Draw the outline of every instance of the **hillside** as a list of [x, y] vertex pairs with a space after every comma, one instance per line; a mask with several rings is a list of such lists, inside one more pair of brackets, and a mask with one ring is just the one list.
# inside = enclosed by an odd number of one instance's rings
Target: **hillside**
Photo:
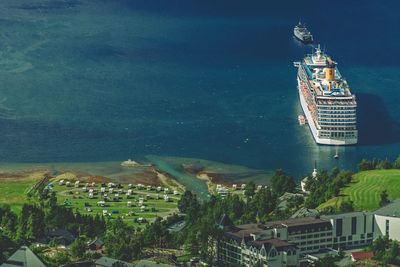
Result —
[[390, 199], [400, 198], [400, 170], [393, 169], [391, 170], [373, 170], [360, 172], [354, 175], [351, 184], [341, 190], [340, 196], [331, 199], [321, 205], [316, 209], [322, 209], [330, 206], [339, 207], [341, 202], [348, 199], [352, 201], [355, 209], [368, 211], [373, 210], [379, 207], [380, 195], [383, 190], [387, 190]]

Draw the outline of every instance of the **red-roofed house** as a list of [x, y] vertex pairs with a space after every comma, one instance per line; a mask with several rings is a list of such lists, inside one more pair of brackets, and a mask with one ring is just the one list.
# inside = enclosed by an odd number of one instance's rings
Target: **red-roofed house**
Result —
[[351, 255], [352, 261], [360, 261], [370, 259], [372, 259], [374, 255], [373, 252], [352, 252]]

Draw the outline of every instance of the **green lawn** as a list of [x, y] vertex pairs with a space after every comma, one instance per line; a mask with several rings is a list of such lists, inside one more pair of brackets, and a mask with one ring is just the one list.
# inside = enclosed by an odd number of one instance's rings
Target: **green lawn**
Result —
[[27, 178], [25, 179], [13, 180], [9, 179], [5, 179], [0, 182], [0, 204], [6, 204], [10, 205], [12, 210], [18, 213], [21, 209], [23, 204], [27, 202], [27, 195], [26, 195], [30, 188], [32, 188], [34, 184], [40, 180], [40, 178], [37, 179]]
[[351, 184], [341, 190], [340, 196], [329, 200], [318, 207], [320, 209], [330, 206], [338, 207], [343, 200], [349, 200], [353, 201], [354, 209], [362, 211], [370, 211], [379, 208], [380, 195], [383, 190], [387, 190], [390, 199], [392, 200], [400, 197], [400, 170], [372, 170], [370, 171], [366, 171], [360, 172], [354, 175]]
[[[82, 214], [89, 214], [93, 215], [97, 214], [101, 215], [104, 209], [111, 213], [114, 211], [118, 211], [117, 215], [112, 213], [111, 218], [116, 218], [117, 216], [121, 216], [125, 222], [135, 224], [134, 219], [141, 217], [151, 221], [157, 217], [164, 217], [177, 211], [177, 203], [180, 197], [179, 195], [175, 195], [169, 194], [170, 200], [169, 202], [165, 202], [163, 198], [164, 192], [159, 192], [160, 199], [155, 199], [158, 192], [151, 190], [150, 191], [143, 189], [144, 190], [133, 189], [133, 195], [128, 199], [124, 194], [120, 194], [120, 200], [117, 202], [111, 201], [107, 201], [105, 207], [101, 207], [96, 204], [103, 199], [100, 193], [89, 199], [88, 192], [83, 192], [82, 187], [77, 188], [73, 187], [61, 186], [56, 182], [53, 190], [57, 193], [57, 199], [59, 204], [63, 206], [65, 199], [72, 203], [69, 206], [75, 210], [77, 210]], [[146, 210], [142, 212], [138, 203], [139, 198], [146, 198], [146, 194], [151, 197], [143, 202], [146, 207]], [[89, 212], [85, 206], [85, 203], [89, 203], [91, 211]], [[136, 214], [132, 216], [127, 215], [131, 210]], [[127, 203], [129, 200], [132, 204], [132, 207], [128, 207]], [[100, 192], [100, 184], [95, 187]], [[128, 188], [125, 184], [124, 186], [125, 193]], [[114, 193], [109, 195], [110, 197], [114, 197]], [[155, 207], [155, 211], [151, 210]]]

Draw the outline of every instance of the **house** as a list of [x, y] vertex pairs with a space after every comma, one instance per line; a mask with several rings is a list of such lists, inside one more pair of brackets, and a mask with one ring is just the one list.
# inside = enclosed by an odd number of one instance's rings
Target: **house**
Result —
[[135, 264], [135, 267], [172, 267], [176, 265], [171, 265], [167, 264], [157, 263], [152, 261], [146, 260], [141, 260]]
[[76, 238], [74, 235], [67, 230], [63, 229], [50, 229], [52, 230], [47, 230], [45, 234], [45, 239], [47, 240], [46, 244], [47, 243], [52, 239], [56, 239], [58, 244], [66, 246], [70, 245]]
[[[133, 267], [134, 265], [130, 263], [123, 261], [118, 260], [107, 257], [102, 257], [95, 261], [95, 267], [110, 267], [114, 266], [114, 264], [118, 262], [118, 263], [125, 264], [122, 266], [128, 267]], [[123, 265], [119, 265], [121, 266]]]
[[97, 238], [96, 239], [89, 243], [88, 246], [90, 250], [94, 251], [98, 251], [102, 250], [102, 248], [104, 244], [104, 243], [101, 239]]
[[46, 267], [43, 263], [29, 248], [25, 246], [21, 246], [15, 253], [11, 255], [11, 257], [7, 259], [4, 263], [0, 265], [0, 267]]
[[374, 255], [373, 252], [352, 252], [351, 254], [351, 258], [353, 262], [359, 261], [372, 259]]

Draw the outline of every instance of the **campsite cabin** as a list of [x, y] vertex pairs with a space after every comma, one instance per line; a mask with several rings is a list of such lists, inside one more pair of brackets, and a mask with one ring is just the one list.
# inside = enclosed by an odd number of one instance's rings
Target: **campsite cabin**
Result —
[[163, 189], [161, 188], [163, 187], [159, 186], [155, 189], [159, 192]]
[[156, 194], [156, 198], [157, 200], [160, 199], [160, 195], [158, 194]]
[[108, 211], [107, 210], [103, 210], [102, 213], [104, 216], [108, 215]]
[[95, 187], [96, 185], [95, 181], [94, 183], [93, 181], [91, 184], [92, 187]]
[[246, 184], [242, 184], [241, 187], [242, 190], [244, 190], [246, 186]]
[[105, 187], [101, 187], [101, 193], [105, 193], [106, 192], [106, 188]]
[[174, 195], [178, 195], [178, 191], [176, 190], [174, 190], [173, 193]]
[[74, 185], [76, 186], [74, 187], [79, 187], [80, 182], [78, 181], [76, 181]]
[[146, 210], [146, 208], [143, 204], [140, 208], [141, 212], [147, 211]]
[[86, 186], [85, 185], [82, 189], [83, 192], [87, 192], [88, 190]]
[[132, 206], [132, 202], [130, 201], [127, 202], [127, 207], [131, 207]]
[[94, 196], [93, 195], [93, 194], [94, 193], [89, 193], [88, 196], [91, 200]]
[[148, 192], [149, 191], [151, 190], [151, 186], [149, 184], [147, 187]]
[[104, 201], [98, 201], [97, 204], [97, 206], [104, 207], [106, 204], [106, 202]]
[[64, 184], [64, 180], [60, 180], [59, 183], [60, 186], [63, 186]]
[[164, 188], [164, 192], [167, 193], [169, 192], [169, 188]]
[[260, 190], [264, 187], [262, 185], [258, 185], [257, 188], [257, 190]]
[[237, 184], [233, 184], [232, 187], [233, 190], [237, 190]]
[[169, 200], [170, 200], [168, 195], [165, 194], [164, 196], [164, 200], [165, 202], [169, 202]]
[[108, 190], [111, 195], [113, 192], [113, 188], [109, 188], [109, 190]]
[[67, 188], [68, 187], [72, 185], [71, 184], [68, 180], [66, 183]]
[[128, 188], [131, 189], [132, 188], [132, 184], [128, 184]]

